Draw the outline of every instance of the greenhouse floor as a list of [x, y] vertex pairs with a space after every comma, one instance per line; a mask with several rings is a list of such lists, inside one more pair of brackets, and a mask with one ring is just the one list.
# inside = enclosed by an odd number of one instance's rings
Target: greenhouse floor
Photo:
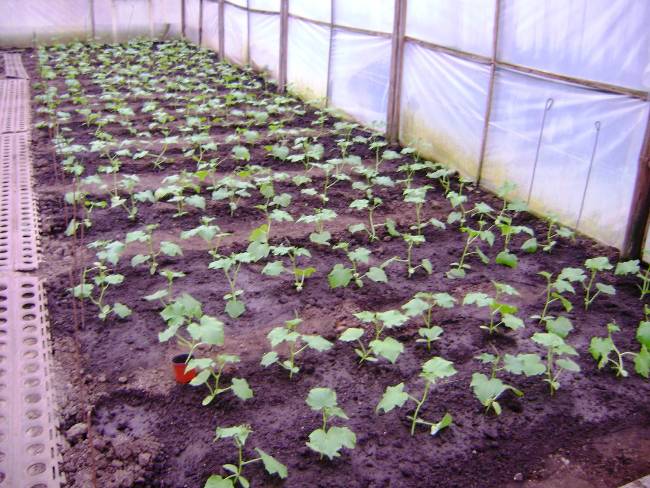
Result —
[[[467, 239], [457, 219], [472, 227], [498, 214], [506, 202], [435, 166], [408, 167], [414, 156], [360, 127], [273, 91], [256, 73], [217, 63], [216, 54], [178, 42], [152, 43], [141, 41], [118, 46], [77, 45], [22, 51], [33, 93], [31, 118], [25, 104], [24, 123], [31, 132], [34, 188], [39, 200], [42, 263], [24, 275], [44, 280], [52, 335], [53, 384], [60, 420], [63, 483], [70, 487], [180, 487], [229, 486], [227, 463], [237, 463], [237, 448], [229, 438], [215, 439], [215, 429], [247, 424], [252, 428], [243, 453], [250, 460], [258, 448], [276, 460], [246, 464], [243, 472], [253, 486], [330, 487], [615, 487], [650, 473], [650, 383], [625, 359], [629, 377], [619, 378], [609, 366], [600, 370], [589, 352], [591, 338], [607, 336], [606, 324], [615, 320], [622, 330], [613, 336], [622, 351], [639, 351], [637, 331], [645, 311], [634, 276], [602, 272], [597, 279], [616, 289], [616, 294], [601, 293], [585, 308], [581, 283], [543, 310], [548, 287], [539, 272], [571, 274], [597, 255], [616, 265], [617, 252], [585, 238], [555, 236], [553, 245], [546, 241], [550, 224], [522, 211], [512, 211], [513, 223], [538, 236], [540, 247], [531, 253], [528, 231], [511, 235], [509, 265], [496, 264], [494, 256], [509, 245], [495, 227], [493, 237], [474, 241], [468, 267], [456, 266]], [[345, 413], [327, 425], [346, 426], [357, 435], [333, 455], [316, 453], [309, 433], [322, 426], [324, 416], [305, 400], [319, 387], [335, 390], [337, 404]], [[176, 384], [169, 360], [185, 348], [193, 330], [205, 345], [192, 350], [198, 358], [212, 357], [226, 365], [211, 396], [207, 387]], [[530, 337], [538, 333], [564, 340], [579, 352], [562, 372], [553, 395], [542, 371], [531, 371], [527, 362], [546, 352]], [[300, 351], [290, 376], [285, 359], [293, 349], [274, 348], [283, 360], [273, 362], [271, 341], [286, 322], [299, 331]], [[471, 386], [477, 376], [491, 375], [505, 388], [485, 403]], [[446, 365], [425, 388], [423, 365], [436, 357]], [[413, 395], [391, 406], [386, 394], [402, 388]], [[225, 339], [200, 335], [221, 320]], [[402, 189], [427, 188], [422, 206], [415, 194], [404, 200]], [[429, 331], [422, 332], [427, 320], [423, 302], [432, 312]], [[522, 322], [495, 314], [508, 308]], [[547, 312], [556, 317], [545, 322], [531, 317]], [[502, 360], [518, 362], [520, 371], [509, 370]], [[416, 410], [423, 388], [431, 394]], [[167, 339], [190, 330], [179, 343]], [[441, 422], [447, 412], [454, 418], [450, 426]], [[344, 340], [355, 333], [363, 334], [358, 342]], [[369, 221], [368, 204], [377, 206]], [[100, 298], [93, 293], [106, 282]], [[291, 325], [296, 313], [303, 323]]]

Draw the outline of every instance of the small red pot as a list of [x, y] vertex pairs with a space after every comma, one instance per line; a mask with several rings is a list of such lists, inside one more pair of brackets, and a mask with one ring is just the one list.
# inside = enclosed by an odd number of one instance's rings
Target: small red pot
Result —
[[186, 372], [186, 367], [189, 360], [189, 354], [180, 354], [172, 357], [172, 365], [176, 382], [180, 384], [186, 384], [190, 382], [196, 375], [196, 370], [194, 369], [189, 370]]

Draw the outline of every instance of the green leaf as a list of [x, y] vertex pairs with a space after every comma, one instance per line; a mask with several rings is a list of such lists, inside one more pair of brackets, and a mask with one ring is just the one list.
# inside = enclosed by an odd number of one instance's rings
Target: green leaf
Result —
[[516, 330], [524, 327], [524, 323], [522, 319], [511, 314], [504, 314], [502, 318], [503, 324], [507, 327], [512, 330]]
[[148, 301], [152, 301], [159, 300], [168, 296], [168, 292], [166, 289], [162, 289], [155, 292], [154, 293], [143, 297], [144, 300]]
[[131, 315], [132, 314], [132, 310], [127, 306], [121, 303], [117, 302], [113, 305], [113, 311], [119, 318], [123, 319]]
[[474, 304], [479, 307], [483, 307], [491, 305], [493, 301], [491, 297], [486, 294], [482, 292], [471, 292], [466, 294], [463, 300], [463, 305], [470, 305]]
[[110, 274], [112, 275], [108, 275], [104, 278], [104, 282], [110, 285], [118, 285], [124, 282], [124, 275], [118, 274]]
[[246, 308], [243, 302], [238, 300], [229, 300], [226, 305], [225, 308], [226, 313], [232, 318], [237, 318], [245, 312]]
[[377, 412], [383, 410], [385, 414], [397, 407], [401, 407], [405, 404], [409, 397], [407, 393], [404, 390], [404, 383], [400, 383], [394, 386], [388, 386], [385, 391], [380, 401], [377, 405], [375, 411]]
[[166, 255], [171, 257], [175, 256], [182, 255], [182, 248], [178, 245], [174, 243], [167, 241], [162, 241], [160, 244], [160, 249], [162, 253]]
[[349, 428], [334, 426], [328, 430], [318, 429], [312, 432], [309, 436], [309, 441], [305, 444], [316, 452], [326, 456], [330, 459], [340, 456], [339, 451], [344, 447], [354, 449], [356, 442], [356, 436]]
[[442, 430], [450, 426], [453, 422], [453, 418], [451, 414], [445, 413], [442, 419], [438, 422], [431, 425], [430, 435], [431, 433], [432, 437]]
[[373, 281], [376, 282], [388, 283], [388, 279], [386, 274], [382, 268], [376, 267], [371, 267], [365, 275]]
[[568, 371], [575, 372], [580, 372], [581, 369], [579, 365], [572, 360], [567, 358], [561, 358], [556, 360], [556, 365], [561, 368]]
[[267, 472], [272, 475], [277, 474], [281, 479], [285, 479], [288, 475], [288, 471], [286, 466], [278, 461], [272, 456], [267, 453], [261, 449], [255, 447], [255, 449], [260, 456]]
[[427, 341], [430, 342], [437, 341], [444, 331], [440, 326], [435, 326], [428, 328], [420, 328], [417, 333]]
[[231, 383], [233, 393], [240, 399], [244, 401], [253, 397], [253, 392], [245, 378], [232, 378], [232, 385]]
[[192, 386], [199, 386], [205, 384], [211, 376], [211, 372], [210, 369], [204, 369], [198, 373], [190, 382], [191, 387]]
[[278, 276], [283, 273], [285, 269], [282, 261], [274, 261], [266, 264], [264, 268], [262, 269], [262, 273], [269, 276]]
[[583, 269], [579, 268], [565, 267], [558, 276], [558, 280], [566, 280], [572, 282], [583, 282], [586, 278], [586, 276]]
[[251, 160], [250, 159], [250, 154], [247, 148], [239, 145], [232, 148], [232, 153], [235, 159], [247, 161]]
[[437, 356], [430, 359], [423, 364], [421, 376], [433, 383], [437, 380], [455, 375], [457, 371], [454, 367], [452, 362]]
[[614, 295], [617, 293], [616, 292], [615, 288], [611, 285], [604, 284], [599, 282], [600, 283], [596, 283], [596, 287], [601, 293], [609, 295]]
[[430, 275], [432, 274], [433, 268], [431, 263], [429, 259], [425, 258], [426, 259], [422, 259], [421, 264], [422, 268]]
[[502, 251], [496, 256], [495, 261], [496, 263], [512, 268], [516, 268], [518, 264], [518, 260], [517, 256], [507, 251]]
[[637, 329], [636, 334], [636, 338], [639, 343], [647, 348], [650, 348], [650, 321], [641, 321]]
[[400, 354], [404, 351], [404, 347], [402, 343], [391, 337], [382, 340], [380, 339], [374, 340], [369, 343], [370, 348], [376, 356], [382, 356], [390, 362], [394, 364]]
[[191, 195], [185, 198], [185, 203], [194, 207], [198, 208], [202, 210], [205, 210], [206, 206], [205, 198], [203, 196], [197, 195]]
[[536, 238], [532, 237], [527, 240], [522, 244], [521, 249], [525, 252], [529, 253], [533, 253], [537, 251], [538, 247], [538, 243]]
[[537, 332], [530, 338], [535, 342], [548, 348], [555, 348], [560, 347], [564, 344], [564, 340], [559, 336], [553, 333], [543, 333]]
[[247, 425], [241, 424], [233, 427], [223, 428], [217, 427], [215, 433], [215, 439], [221, 439], [230, 438], [234, 437], [238, 439], [241, 444], [244, 445], [248, 437], [252, 432], [251, 428]]
[[634, 275], [640, 271], [640, 263], [638, 259], [634, 259], [636, 260], [631, 260], [617, 263], [615, 270], [615, 275], [627, 275], [632, 274]]
[[321, 232], [314, 232], [309, 235], [310, 241], [316, 244], [323, 245], [330, 245], [329, 241], [331, 238], [331, 233], [327, 231], [323, 231]]
[[206, 482], [203, 488], [235, 488], [234, 482], [230, 479], [225, 479], [218, 475], [211, 475]]
[[87, 298], [91, 296], [92, 291], [94, 288], [94, 284], [81, 284], [76, 286], [72, 290], [73, 296], [76, 298]]
[[353, 270], [345, 267], [341, 264], [337, 263], [328, 275], [328, 283], [331, 288], [346, 287], [350, 282], [353, 276]]
[[322, 387], [317, 387], [311, 389], [306, 400], [306, 402], [311, 409], [315, 411], [320, 411], [325, 408], [332, 408], [337, 406], [337, 397], [335, 391], [331, 389]]
[[635, 370], [638, 374], [646, 379], [650, 377], [650, 353], [644, 344], [638, 354], [634, 357]]
[[430, 306], [427, 302], [417, 297], [412, 299], [408, 302], [402, 306], [406, 313], [409, 317], [415, 317], [429, 310]]
[[593, 258], [585, 260], [585, 267], [593, 271], [600, 271], [609, 270], [613, 268], [609, 261], [607, 257], [602, 256], [600, 257]]
[[403, 314], [398, 310], [390, 310], [382, 312], [376, 314], [377, 319], [383, 323], [385, 327], [390, 328], [401, 326], [409, 320], [408, 316]]
[[598, 362], [598, 368], [601, 369], [606, 365], [608, 361], [609, 355], [614, 349], [614, 345], [610, 337], [592, 337], [590, 344], [589, 351], [594, 359]]
[[224, 324], [219, 320], [208, 315], [203, 315], [200, 320], [200, 327], [199, 334], [197, 339], [201, 342], [205, 344], [221, 346], [224, 344], [225, 337], [224, 336]]
[[567, 317], [561, 316], [554, 319], [546, 319], [546, 331], [557, 335], [564, 339], [574, 328], [570, 320]]
[[278, 352], [272, 351], [265, 353], [262, 358], [260, 363], [263, 367], [267, 367], [277, 362], [279, 357], [277, 353]]
[[504, 367], [506, 371], [515, 374], [524, 374], [528, 377], [542, 374], [546, 371], [546, 367], [538, 354], [519, 354], [515, 356], [508, 354], [506, 354], [504, 358]]
[[346, 342], [352, 342], [357, 340], [362, 337], [365, 331], [361, 328], [357, 328], [351, 327], [353, 328], [348, 328], [340, 335], [339, 340]]
[[307, 344], [310, 348], [319, 351], [317, 352], [322, 352], [330, 349], [334, 344], [318, 335], [302, 335], [302, 338]]

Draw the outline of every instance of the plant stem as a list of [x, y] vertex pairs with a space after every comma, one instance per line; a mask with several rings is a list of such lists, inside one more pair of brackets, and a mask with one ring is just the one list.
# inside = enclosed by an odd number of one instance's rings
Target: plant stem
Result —
[[411, 435], [414, 435], [416, 423], [417, 421], [419, 412], [427, 397], [430, 385], [430, 381], [426, 381], [424, 390], [422, 398], [418, 402], [416, 399], [417, 406], [414, 413], [412, 420], [411, 429]]

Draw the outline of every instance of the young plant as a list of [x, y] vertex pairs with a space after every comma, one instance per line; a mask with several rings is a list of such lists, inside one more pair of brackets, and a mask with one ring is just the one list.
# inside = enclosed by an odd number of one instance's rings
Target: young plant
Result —
[[437, 219], [433, 218], [426, 222], [422, 222], [421, 214], [424, 203], [426, 203], [426, 193], [431, 187], [427, 185], [416, 188], [408, 188], [403, 191], [404, 198], [404, 202], [414, 204], [415, 210], [415, 217], [416, 223], [408, 228], [412, 231], [415, 231], [417, 236], [421, 235], [422, 231], [427, 225], [432, 224], [441, 229], [445, 229], [445, 224]]
[[518, 257], [510, 251], [510, 242], [513, 236], [523, 233], [527, 234], [532, 237], [526, 241], [522, 246], [522, 250], [529, 252], [534, 252], [537, 248], [537, 244], [534, 237], [534, 232], [530, 227], [524, 226], [513, 225], [511, 217], [504, 215], [499, 215], [495, 221], [495, 226], [498, 227], [504, 239], [504, 249], [496, 255], [495, 263], [512, 268], [516, 268], [518, 264]]
[[[205, 211], [206, 205], [205, 198], [199, 194], [200, 190], [200, 186], [195, 183], [193, 175], [184, 172], [179, 175], [171, 175], [164, 178], [162, 182], [162, 186], [155, 191], [154, 195], [157, 200], [164, 200], [177, 205], [177, 212], [172, 216], [177, 217], [185, 216], [188, 212], [184, 209], [186, 204], [199, 209]], [[185, 194], [187, 191], [192, 192], [189, 196]]]
[[287, 343], [289, 351], [289, 357], [283, 361], [275, 350], [270, 351], [264, 354], [261, 361], [262, 366], [267, 367], [273, 364], [277, 363], [288, 371], [290, 380], [294, 374], [299, 373], [300, 367], [296, 365], [296, 357], [306, 349], [309, 348], [321, 352], [331, 349], [333, 345], [331, 342], [318, 335], [309, 335], [298, 332], [298, 326], [302, 323], [302, 319], [296, 317], [293, 319], [285, 321], [284, 326], [275, 327], [266, 335], [273, 350], [283, 343]]
[[288, 245], [281, 245], [279, 246], [274, 246], [270, 249], [274, 256], [285, 256], [289, 258], [291, 264], [291, 268], [287, 269], [281, 260], [272, 261], [267, 263], [263, 269], [262, 273], [269, 276], [278, 276], [283, 273], [287, 273], [292, 275], [294, 279], [294, 286], [297, 291], [302, 291], [306, 277], [307, 279], [316, 272], [316, 268], [312, 267], [308, 267], [302, 268], [298, 266], [298, 259], [301, 257], [311, 258], [311, 254], [308, 249], [300, 247]]
[[149, 270], [152, 275], [156, 272], [158, 265], [157, 258], [162, 254], [172, 257], [182, 255], [182, 248], [173, 242], [167, 241], [161, 241], [158, 250], [155, 249], [153, 235], [154, 231], [159, 227], [159, 224], [148, 224], [143, 230], [133, 231], [128, 233], [125, 240], [126, 244], [137, 242], [144, 243], [147, 248], [147, 254], [136, 254], [131, 260], [131, 266], [134, 267], [145, 263], [149, 263]]
[[247, 198], [251, 196], [249, 190], [256, 187], [248, 180], [253, 173], [248, 170], [242, 170], [237, 172], [233, 175], [224, 177], [218, 182], [218, 186], [213, 188], [212, 199], [218, 201], [227, 199], [230, 210], [230, 215], [233, 216], [235, 211], [238, 207], [242, 198]]
[[339, 418], [345, 420], [349, 419], [345, 412], [338, 406], [336, 392], [328, 388], [317, 387], [311, 389], [306, 400], [307, 405], [314, 411], [322, 413], [322, 427], [311, 432], [309, 436], [309, 441], [305, 444], [312, 450], [320, 454], [320, 457], [327, 456], [330, 460], [340, 456], [340, 452], [343, 448], [354, 449], [356, 445], [356, 434], [347, 427], [332, 426], [328, 428], [328, 422], [335, 418]]
[[457, 372], [452, 363], [440, 357], [433, 357], [425, 362], [422, 366], [422, 371], [420, 375], [425, 384], [421, 398], [413, 396], [404, 390], [404, 383], [400, 383], [396, 385], [387, 387], [381, 399], [376, 408], [376, 412], [383, 410], [385, 414], [397, 407], [403, 407], [405, 403], [409, 400], [413, 401], [416, 406], [413, 415], [406, 416], [411, 422], [410, 434], [414, 436], [416, 425], [426, 425], [430, 430], [431, 435], [436, 435], [438, 432], [452, 424], [452, 416], [447, 412], [439, 422], [430, 422], [420, 418], [419, 414], [422, 407], [427, 400], [430, 389], [437, 381], [454, 376]]
[[261, 449], [256, 447], [255, 450], [260, 457], [244, 460], [244, 447], [249, 435], [253, 432], [249, 425], [241, 424], [236, 426], [225, 428], [217, 427], [215, 434], [215, 442], [219, 440], [231, 438], [238, 451], [237, 464], [224, 464], [223, 469], [231, 474], [225, 477], [218, 475], [213, 475], [208, 478], [203, 488], [236, 488], [238, 483], [242, 488], [248, 488], [251, 482], [242, 474], [245, 466], [261, 461], [266, 471], [271, 475], [276, 475], [282, 479], [286, 478], [288, 474], [286, 466], [270, 455]]
[[559, 218], [555, 215], [550, 214], [543, 219], [547, 222], [547, 227], [546, 240], [542, 248], [543, 251], [550, 253], [557, 243], [557, 238], [573, 238], [575, 235], [572, 230], [559, 224]]
[[168, 300], [172, 299], [173, 295], [173, 282], [175, 279], [185, 277], [185, 273], [171, 270], [163, 270], [158, 273], [166, 279], [167, 283], [166, 287], [158, 290], [153, 293], [143, 297], [144, 300], [148, 301], [152, 301], [159, 300], [164, 308], [168, 304]]
[[546, 349], [546, 377], [544, 381], [549, 384], [550, 394], [553, 395], [561, 386], [559, 379], [564, 371], [575, 372], [580, 372], [580, 366], [575, 362], [565, 356], [578, 356], [577, 351], [571, 346], [565, 342], [565, 339], [572, 328], [562, 327], [564, 326], [556, 327], [558, 323], [557, 320], [547, 320], [546, 325], [547, 332], [537, 332], [532, 336], [532, 340]]
[[392, 260], [388, 260], [378, 266], [371, 266], [366, 273], [359, 273], [358, 267], [360, 264], [367, 265], [369, 264], [371, 252], [365, 248], [357, 248], [353, 251], [349, 251], [349, 243], [345, 242], [340, 242], [332, 248], [336, 250], [340, 249], [344, 251], [350, 263], [351, 267], [347, 267], [340, 263], [336, 263], [328, 275], [328, 282], [331, 288], [346, 287], [353, 281], [359, 288], [363, 287], [363, 279], [367, 278], [375, 282], [387, 283], [388, 279], [384, 269]]
[[556, 301], [560, 301], [566, 312], [570, 312], [573, 308], [572, 304], [563, 294], [569, 292], [575, 295], [575, 289], [571, 283], [584, 281], [584, 274], [583, 269], [567, 267], [562, 270], [554, 281], [552, 273], [544, 271], [537, 273], [545, 278], [546, 282], [546, 288], [545, 303], [541, 315], [535, 315], [530, 318], [535, 319], [539, 319], [540, 324], [548, 318], [554, 318], [547, 315], [549, 306]]
[[212, 223], [215, 219], [212, 217], [202, 216], [200, 220], [201, 224], [194, 228], [187, 231], [182, 231], [180, 235], [181, 239], [185, 240], [190, 238], [199, 237], [209, 245], [209, 254], [216, 259], [219, 255], [218, 250], [221, 244], [221, 239], [231, 234], [229, 233], [222, 232], [219, 226]]
[[491, 334], [497, 331], [500, 326], [506, 327], [512, 330], [516, 330], [524, 327], [524, 321], [516, 316], [518, 309], [515, 305], [502, 302], [500, 300], [502, 295], [519, 296], [519, 292], [513, 287], [507, 284], [492, 281], [495, 291], [494, 298], [482, 292], [471, 292], [466, 294], [463, 301], [463, 305], [475, 305], [478, 307], [484, 307], [486, 306], [490, 308], [490, 323], [479, 327], [486, 330]]
[[612, 335], [616, 332], [620, 332], [620, 327], [614, 322], [607, 323], [607, 337], [592, 337], [590, 344], [589, 351], [594, 359], [598, 362], [598, 369], [610, 365], [615, 372], [617, 377], [627, 377], [629, 374], [625, 367], [623, 360], [625, 356], [632, 356], [636, 372], [643, 377], [648, 378], [650, 374], [650, 353], [648, 349], [650, 346], [650, 322], [642, 321], [637, 330], [636, 338], [641, 345], [641, 349], [638, 353], [629, 351], [623, 352], [615, 345]]
[[368, 237], [371, 242], [378, 239], [376, 231], [377, 227], [380, 227], [384, 224], [374, 224], [374, 211], [384, 202], [381, 198], [374, 196], [372, 190], [370, 189], [366, 191], [366, 198], [358, 199], [355, 200], [350, 203], [349, 207], [353, 209], [367, 211], [368, 215], [368, 222], [350, 225], [348, 230], [353, 234], [357, 232], [364, 231], [367, 233]]
[[457, 278], [464, 278], [467, 270], [471, 269], [471, 266], [465, 262], [467, 258], [473, 255], [477, 255], [484, 264], [489, 264], [489, 258], [483, 252], [478, 244], [479, 240], [485, 242], [491, 247], [494, 243], [495, 235], [490, 229], [484, 229], [485, 225], [485, 220], [479, 220], [479, 229], [470, 228], [469, 226], [462, 226], [461, 231], [467, 235], [464, 247], [460, 258], [458, 262], [451, 263], [452, 269], [447, 272], [447, 277], [452, 279]]
[[438, 307], [448, 309], [453, 308], [457, 300], [447, 293], [417, 292], [411, 300], [402, 306], [407, 316], [411, 318], [421, 316], [425, 325], [417, 330], [420, 337], [416, 342], [421, 343], [426, 343], [427, 351], [431, 351], [431, 344], [439, 339], [443, 331], [442, 327], [433, 324], [433, 315], [434, 307]]
[[302, 215], [297, 219], [296, 223], [300, 223], [315, 224], [315, 232], [310, 233], [309, 237], [310, 241], [316, 244], [330, 246], [331, 233], [324, 229], [325, 222], [331, 221], [337, 218], [337, 214], [332, 210], [325, 208], [320, 208], [315, 210], [313, 215]]
[[[418, 265], [414, 265], [413, 249], [427, 241], [423, 235], [415, 235], [408, 233], [399, 234], [406, 244], [407, 249], [406, 258], [395, 257], [391, 259], [394, 261], [406, 263], [407, 273], [407, 277], [409, 278], [415, 274], [417, 270], [421, 268], [429, 275], [433, 272], [432, 264], [428, 258], [423, 258]], [[389, 223], [387, 226], [390, 234], [393, 224]]]
[[295, 219], [285, 210], [291, 203], [292, 198], [290, 194], [284, 193], [277, 195], [274, 189], [273, 181], [266, 180], [259, 185], [259, 190], [261, 194], [265, 199], [265, 203], [254, 206], [263, 212], [266, 220], [266, 233], [270, 235], [273, 220], [278, 222], [285, 221], [291, 222]]
[[[634, 275], [640, 280], [640, 284], [637, 285], [641, 293], [640, 299], [643, 300], [646, 295], [650, 294], [650, 267], [648, 267], [643, 271], [638, 260], [632, 260], [618, 263], [615, 269], [615, 275], [619, 276]], [[645, 251], [650, 255], [650, 248]]]
[[[599, 272], [610, 270], [613, 268], [607, 257], [602, 256], [595, 258], [587, 259], [585, 262], [585, 266], [590, 272], [590, 277], [586, 284], [584, 280], [582, 282], [585, 292], [584, 303], [586, 311], [589, 307], [597, 297], [599, 294], [615, 295], [616, 291], [614, 287], [600, 282], [595, 282], [596, 277]], [[596, 289], [594, 294], [594, 283]]]
[[214, 260], [208, 265], [209, 269], [222, 270], [231, 291], [222, 297], [226, 301], [225, 312], [232, 318], [239, 318], [246, 310], [245, 304], [241, 298], [245, 290], [237, 288], [237, 278], [242, 264], [255, 261], [248, 251], [241, 253], [231, 253], [230, 256], [216, 256]]
[[383, 312], [378, 312], [362, 311], [353, 315], [362, 322], [372, 324], [374, 328], [374, 334], [373, 338], [366, 347], [360, 339], [365, 333], [365, 329], [356, 327], [348, 328], [340, 335], [339, 340], [345, 342], [356, 342], [359, 347], [355, 349], [355, 353], [360, 357], [359, 362], [361, 365], [364, 361], [377, 362], [381, 356], [394, 364], [399, 356], [404, 350], [403, 344], [392, 337], [381, 338], [381, 335], [385, 329], [390, 329], [398, 327], [404, 324], [410, 318], [397, 310], [390, 310]]

